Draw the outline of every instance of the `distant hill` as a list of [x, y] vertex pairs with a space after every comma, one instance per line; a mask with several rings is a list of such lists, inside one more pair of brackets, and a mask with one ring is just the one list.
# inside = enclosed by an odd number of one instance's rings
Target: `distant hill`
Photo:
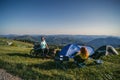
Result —
[[[47, 36], [49, 35], [45, 35], [46, 40], [48, 44], [53, 45], [63, 45], [73, 43], [83, 44], [85, 42], [81, 40], [83, 39], [81, 39], [76, 37], [70, 36], [59, 36], [61, 35], [57, 36], [59, 35], [53, 35], [55, 36], [51, 35]], [[22, 35], [24, 36], [19, 36], [12, 38], [12, 39], [25, 42], [40, 42], [41, 40], [41, 36], [34, 36], [26, 35]]]
[[17, 40], [19, 41], [32, 43], [36, 41], [37, 39], [32, 36], [28, 35], [25, 35], [21, 36], [17, 36], [12, 39]]
[[120, 38], [112, 37], [108, 37], [106, 38], [98, 38], [91, 41], [86, 44], [89, 45], [90, 45], [96, 48], [99, 48], [100, 46], [107, 45], [111, 45], [115, 47], [120, 47]]
[[10, 39], [19, 41], [32, 43], [36, 42], [40, 42], [41, 38], [41, 36], [44, 36], [45, 37], [48, 44], [51, 45], [62, 45], [62, 46], [73, 43], [79, 44], [83, 44], [90, 45], [97, 48], [98, 47], [104, 45], [109, 45], [107, 44], [112, 45], [116, 47], [118, 47], [120, 44], [119, 45], [120, 40], [120, 37], [107, 36], [101, 35], [97, 36], [99, 35], [0, 35], [0, 37]]
[[51, 44], [64, 45], [74, 43], [81, 44], [85, 43], [82, 41], [82, 39], [76, 37], [70, 36], [59, 36], [55, 35], [57, 36], [46, 36], [47, 39], [45, 40], [49, 43], [47, 44]]

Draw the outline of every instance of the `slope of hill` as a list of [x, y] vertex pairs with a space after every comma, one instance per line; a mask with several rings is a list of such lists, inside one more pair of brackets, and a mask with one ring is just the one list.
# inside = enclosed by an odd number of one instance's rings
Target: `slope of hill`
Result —
[[100, 46], [107, 45], [111, 45], [115, 47], [120, 47], [120, 39], [115, 37], [109, 37], [105, 38], [99, 38], [91, 41], [86, 44], [93, 46], [95, 48], [99, 48]]
[[[50, 59], [44, 59], [44, 60], [38, 57], [33, 57], [29, 55], [29, 51], [32, 49], [28, 47], [10, 46], [8, 46], [4, 44], [0, 44], [0, 68], [5, 70], [15, 76], [17, 76], [23, 79], [24, 80], [59, 80], [119, 80], [120, 78], [120, 74], [119, 76], [120, 70], [120, 55], [113, 55], [101, 57], [102, 61], [103, 59], [103, 64], [99, 65], [95, 64], [92, 59], [85, 62], [86, 63], [86, 67], [82, 68], [77, 67], [74, 63], [72, 59], [67, 63], [69, 64], [64, 63], [64, 65], [68, 65], [67, 70], [65, 71], [59, 67], [60, 68], [57, 68], [55, 63], [54, 60]], [[32, 45], [30, 44], [17, 41], [15, 41], [17, 45], [18, 44], [27, 45]], [[9, 39], [2, 39], [1, 38], [0, 43], [2, 43], [7, 40]], [[120, 54], [120, 50], [118, 48], [118, 50]], [[13, 41], [11, 40], [9, 40], [9, 41]]]
[[34, 46], [33, 45], [29, 43], [26, 43], [22, 42], [9, 39], [1, 38], [0, 39], [0, 45], [3, 46], [8, 46], [21, 47], [26, 47], [30, 48]]

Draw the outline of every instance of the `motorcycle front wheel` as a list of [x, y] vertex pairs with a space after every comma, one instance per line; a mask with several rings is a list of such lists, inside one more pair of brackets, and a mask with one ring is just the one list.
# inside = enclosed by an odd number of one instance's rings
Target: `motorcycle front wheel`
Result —
[[30, 52], [30, 55], [33, 56], [35, 55], [35, 52], [33, 48]]

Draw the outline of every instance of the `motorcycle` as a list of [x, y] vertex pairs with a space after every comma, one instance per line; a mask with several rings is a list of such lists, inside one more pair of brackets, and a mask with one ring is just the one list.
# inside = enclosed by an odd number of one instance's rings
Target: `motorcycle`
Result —
[[48, 54], [43, 54], [42, 51], [42, 49], [40, 47], [40, 43], [36, 42], [38, 43], [34, 43], [33, 49], [30, 50], [30, 55], [33, 56], [37, 56], [50, 58], [54, 58], [56, 53], [55, 49], [47, 49], [49, 50], [48, 53], [47, 52], [45, 49], [45, 53], [47, 53]]
[[42, 56], [41, 52], [40, 45], [37, 41], [36, 43], [34, 43], [33, 49], [30, 50], [30, 55], [33, 56], [38, 56], [38, 55]]

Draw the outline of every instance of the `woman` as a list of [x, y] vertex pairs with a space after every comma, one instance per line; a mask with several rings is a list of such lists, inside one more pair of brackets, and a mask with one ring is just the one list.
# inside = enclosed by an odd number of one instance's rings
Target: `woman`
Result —
[[41, 41], [40, 45], [42, 52], [43, 58], [46, 57], [46, 56], [48, 53], [49, 52], [49, 48], [46, 42], [44, 37], [41, 37]]
[[89, 55], [89, 53], [86, 47], [81, 47], [80, 52], [78, 52], [74, 58], [74, 59], [78, 66], [79, 65], [81, 67], [86, 64], [83, 62], [88, 59]]

